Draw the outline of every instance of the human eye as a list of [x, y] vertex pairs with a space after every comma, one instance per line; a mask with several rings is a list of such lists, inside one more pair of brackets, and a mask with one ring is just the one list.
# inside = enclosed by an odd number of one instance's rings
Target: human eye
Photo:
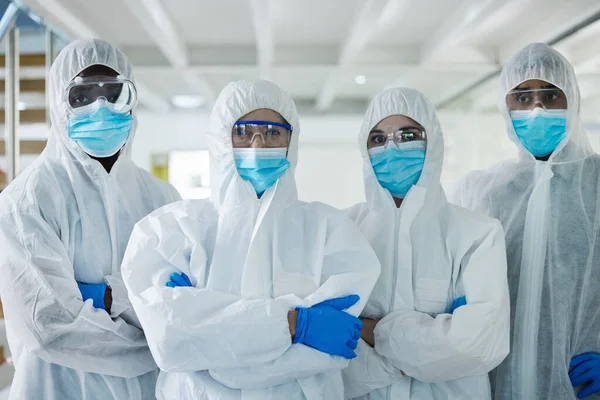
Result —
[[73, 97], [72, 97], [71, 101], [72, 105], [83, 105], [87, 103], [87, 99], [85, 96], [81, 95], [77, 95]]
[[387, 136], [381, 133], [371, 133], [369, 139], [370, 143], [376, 146], [380, 146], [386, 143], [387, 139]]
[[282, 135], [281, 128], [273, 126], [272, 126], [268, 128], [267, 133], [268, 136], [275, 137]]
[[529, 103], [531, 100], [531, 98], [529, 94], [518, 94], [514, 96], [516, 96], [516, 99], [519, 103], [524, 104]]
[[238, 137], [243, 137], [246, 135], [245, 128], [243, 125], [239, 125], [234, 127], [234, 134]]

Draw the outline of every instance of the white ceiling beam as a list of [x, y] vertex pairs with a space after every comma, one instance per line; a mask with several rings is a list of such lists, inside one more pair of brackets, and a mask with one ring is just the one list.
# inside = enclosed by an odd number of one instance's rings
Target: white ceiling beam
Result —
[[588, 72], [597, 73], [598, 69], [600, 66], [600, 41], [596, 40], [596, 38], [600, 33], [600, 22], [597, 22], [589, 27], [588, 30], [589, 36], [586, 35], [579, 38], [574, 38], [574, 43], [569, 43], [572, 44], [565, 49], [560, 46], [562, 52], [574, 66], [578, 75], [588, 73]]
[[[257, 67], [259, 62], [255, 45], [243, 45], [203, 44], [188, 46], [189, 62], [189, 67], [198, 66], [248, 66]], [[271, 64], [272, 67], [291, 66], [338, 65], [338, 46], [329, 44], [315, 45], [282, 44], [277, 47], [277, 64]], [[353, 64], [375, 65], [408, 64], [417, 63], [420, 59], [419, 46], [378, 45], [373, 44], [363, 50]], [[145, 65], [168, 66], [172, 65], [159, 49], [155, 46], [142, 45], [140, 46], [127, 46], [123, 49], [136, 65]]]
[[[459, 4], [458, 9], [445, 19], [441, 25], [428, 39], [423, 46], [421, 52], [421, 59], [423, 64], [430, 62], [441, 52], [458, 46], [464, 42], [472, 33], [474, 27], [479, 26], [496, 15], [503, 15], [505, 25], [513, 19], [507, 17], [514, 15], [522, 10], [532, 0], [467, 0]], [[493, 55], [481, 53], [490, 62], [494, 62]]]
[[[600, 3], [594, 0], [583, 1], [575, 7], [570, 3], [559, 0], [547, 0], [543, 7], [536, 8], [536, 19], [539, 23], [531, 25], [529, 29], [521, 32], [513, 41], [507, 43], [496, 51], [499, 65], [505, 64], [519, 49], [532, 42], [548, 42], [600, 10]], [[521, 13], [525, 12], [533, 0], [526, 0], [522, 2], [515, 3], [516, 0], [512, 0], [491, 16], [485, 19], [485, 25], [495, 25], [494, 29], [506, 28], [506, 24], [512, 21]], [[448, 100], [464, 95], [474, 83], [469, 83], [461, 89], [449, 92], [447, 96], [442, 97], [436, 104], [441, 105], [446, 104]], [[498, 25], [498, 17], [504, 18], [504, 25]], [[573, 38], [561, 43], [571, 42]]]
[[52, 21], [56, 21], [65, 32], [70, 33], [73, 37], [80, 38], [96, 38], [100, 37], [97, 33], [92, 30], [89, 26], [72, 13], [69, 8], [65, 7], [59, 0], [21, 0], [21, 2], [33, 10], [47, 17]]
[[186, 82], [201, 95], [204, 97], [208, 104], [212, 104], [216, 100], [216, 95], [210, 85], [209, 82], [189, 69], [190, 65], [188, 52], [185, 44], [176, 30], [175, 26], [160, 0], [128, 0], [124, 2], [130, 9], [132, 13], [138, 20], [146, 32], [154, 41], [173, 67], [178, 71]]
[[519, 50], [528, 44], [534, 42], [546, 42], [558, 36], [582, 21], [586, 18], [600, 10], [600, 2], [595, 0], [578, 2], [576, 8], [572, 2], [566, 2], [562, 0], [545, 0], [544, 7], [539, 7], [536, 11], [536, 20], [538, 23], [529, 25], [529, 29], [520, 33], [516, 39], [507, 43], [499, 49], [499, 60], [504, 63]]
[[[498, 66], [493, 64], [473, 63], [443, 63], [439, 64], [423, 65], [415, 63], [409, 63], [405, 64], [400, 64], [364, 65], [358, 64], [351, 66], [346, 69], [346, 73], [350, 75], [355, 75], [362, 74], [366, 76], [381, 75], [392, 75], [396, 77], [403, 74], [415, 72], [430, 72], [434, 73], [465, 72], [482, 73], [489, 72]], [[189, 67], [190, 69], [198, 74], [214, 74], [247, 75], [251, 76], [257, 74], [257, 67], [254, 65], [201, 65]], [[295, 74], [310, 73], [317, 73], [328, 74], [338, 71], [338, 66], [334, 64], [328, 65], [279, 65], [272, 67], [271, 72], [279, 76], [291, 73]], [[144, 72], [146, 73], [171, 71], [172, 67], [168, 66], [147, 64], [143, 65], [137, 64], [136, 71]], [[4, 70], [0, 67], [0, 79]]]
[[[370, 45], [344, 70], [365, 74], [369, 71], [374, 71], [399, 69], [409, 69], [419, 66], [421, 70], [434, 71], [473, 71], [484, 70], [497, 67], [496, 63], [455, 61], [420, 64], [419, 46], [380, 46]], [[256, 52], [253, 46], [196, 45], [189, 48], [190, 57], [191, 61], [188, 68], [198, 73], [215, 73], [231, 71], [251, 71], [256, 74], [258, 67], [254, 57]], [[331, 45], [313, 46], [281, 45], [277, 51], [278, 62], [270, 67], [273, 71], [296, 70], [323, 70], [329, 72], [333, 68], [339, 69], [338, 56], [331, 56], [334, 49]], [[154, 46], [129, 46], [124, 48], [130, 59], [137, 67], [152, 68], [171, 68], [171, 65]], [[400, 74], [403, 70], [396, 70]]]
[[[175, 28], [175, 26], [163, 6], [160, 0], [129, 0], [125, 2], [129, 7], [133, 15], [135, 15], [144, 29], [157, 45], [165, 56], [175, 68], [185, 69], [188, 65], [189, 61], [186, 47]], [[149, 15], [144, 15], [144, 11]]]
[[257, 62], [261, 79], [271, 79], [271, 68], [274, 62], [275, 44], [273, 30], [272, 5], [270, 0], [250, 0], [250, 3], [255, 34], [257, 58]]
[[[436, 108], [441, 108], [441, 106], [447, 106], [451, 104], [461, 96], [465, 93], [465, 89], [470, 87], [474, 85], [488, 75], [489, 71], [487, 73], [479, 74], [474, 74], [468, 79], [463, 80], [460, 85], [452, 85], [441, 93], [440, 95], [431, 99], [436, 106]], [[477, 88], [473, 89], [477, 91]]]
[[[102, 36], [89, 27], [85, 22], [81, 20], [75, 15], [58, 0], [45, 0], [41, 1], [31, 0], [20, 0], [26, 5], [41, 15], [45, 16], [64, 31], [69, 33], [75, 38], [102, 38]], [[141, 82], [136, 83], [139, 90], [139, 101], [145, 106], [155, 111], [163, 112], [169, 109], [169, 103], [163, 99], [156, 93], [151, 90]]]
[[337, 64], [339, 69], [330, 74], [317, 98], [316, 105], [317, 109], [321, 110], [325, 110], [329, 108], [333, 102], [337, 93], [340, 83], [340, 77], [349, 66], [353, 64], [361, 52], [369, 42], [371, 38], [377, 31], [382, 19], [389, 19], [392, 10], [398, 13], [403, 9], [408, 0], [366, 0], [360, 8], [353, 23], [348, 26], [352, 27], [341, 47]]

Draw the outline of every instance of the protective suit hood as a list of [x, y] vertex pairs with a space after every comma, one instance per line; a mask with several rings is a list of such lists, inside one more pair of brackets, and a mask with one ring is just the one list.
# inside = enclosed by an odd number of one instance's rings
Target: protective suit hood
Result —
[[[298, 117], [292, 99], [274, 84], [266, 81], [238, 81], [230, 84], [222, 91], [210, 116], [208, 142], [210, 152], [213, 193], [212, 200], [183, 201], [164, 207], [137, 224], [123, 261], [123, 276], [154, 356], [162, 371], [156, 389], [157, 399], [175, 398], [297, 400], [310, 398], [342, 399], [341, 370], [348, 365], [347, 360], [320, 352], [301, 344], [292, 344], [288, 320], [289, 311], [300, 305], [311, 306], [324, 300], [354, 293], [361, 297], [361, 302], [346, 311], [358, 315], [369, 296], [379, 273], [379, 263], [369, 244], [353, 223], [331, 207], [316, 203], [298, 201], [293, 173], [298, 151]], [[294, 127], [288, 157], [292, 167], [258, 199], [254, 187], [239, 176], [232, 149], [232, 127], [239, 118], [256, 109], [269, 109], [277, 112]], [[170, 288], [164, 285], [173, 271], [181, 271], [189, 276], [195, 288]]]
[[[111, 68], [121, 75], [135, 83], [131, 64], [123, 52], [105, 41], [97, 39], [83, 39], [72, 42], [63, 49], [56, 58], [50, 69], [48, 86], [49, 90], [49, 104], [51, 124], [47, 149], [52, 156], [60, 156], [65, 149], [78, 161], [85, 166], [92, 162], [96, 164], [67, 134], [67, 106], [65, 102], [65, 91], [70, 82], [81, 72], [92, 65], [101, 65]], [[132, 130], [126, 143], [121, 150], [119, 160], [126, 158], [130, 159], [132, 144], [137, 126], [137, 118], [133, 112], [134, 121]]]
[[[112, 398], [139, 400], [153, 398], [158, 371], [122, 280], [121, 268], [122, 258], [134, 225], [150, 212], [180, 198], [173, 187], [136, 166], [130, 158], [132, 134], [109, 174], [99, 162], [87, 155], [67, 134], [67, 114], [64, 100], [65, 88], [74, 77], [90, 65], [101, 64], [111, 68], [129, 79], [133, 79], [131, 66], [122, 52], [101, 40], [79, 40], [68, 45], [55, 60], [49, 75], [51, 125], [48, 144], [42, 154], [5, 189], [0, 197], [0, 274], [0, 288], [6, 319], [7, 336], [16, 371], [11, 390], [11, 398], [59, 400], [75, 397], [97, 400]], [[85, 302], [77, 283], [105, 283], [111, 287], [112, 306], [109, 313], [95, 308], [91, 299]]]
[[[535, 43], [527, 46], [510, 59], [502, 73], [499, 103], [507, 122], [506, 131], [520, 149], [520, 159], [502, 162], [486, 171], [475, 171], [469, 174], [457, 185], [453, 201], [463, 206], [499, 219], [505, 231], [511, 306], [511, 350], [509, 356], [492, 374], [496, 399], [528, 399], [575, 400], [578, 389], [572, 386], [569, 376], [571, 358], [599, 347], [600, 315], [596, 312], [600, 293], [591, 283], [600, 280], [600, 251], [597, 231], [600, 215], [599, 190], [600, 158], [592, 152], [580, 121], [579, 110], [580, 94], [573, 69], [562, 55], [546, 45]], [[547, 161], [536, 161], [519, 142], [512, 126], [504, 99], [507, 92], [528, 79], [544, 80], [563, 90], [567, 98], [567, 136]]]
[[549, 159], [549, 163], [558, 163], [576, 161], [590, 156], [593, 152], [580, 120], [580, 92], [573, 67], [561, 54], [546, 44], [540, 43], [533, 43], [523, 48], [510, 59], [502, 70], [498, 102], [499, 108], [505, 118], [507, 130], [510, 139], [518, 146], [521, 158], [534, 160], [534, 156], [529, 153], [518, 139], [514, 130], [506, 102], [506, 94], [525, 81], [534, 79], [545, 81], [554, 85], [565, 93], [567, 100], [567, 138], [562, 142]]
[[271, 198], [273, 190], [282, 194], [277, 196], [291, 196], [291, 200], [297, 198], [294, 174], [298, 151], [298, 139], [300, 131], [296, 107], [291, 97], [272, 82], [264, 80], [242, 80], [229, 83], [220, 94], [214, 106], [209, 119], [208, 146], [211, 158], [211, 180], [213, 188], [212, 195], [213, 202], [218, 209], [225, 201], [256, 200], [256, 193], [249, 182], [243, 180], [238, 174], [233, 154], [232, 135], [232, 129], [235, 122], [246, 114], [259, 109], [269, 109], [278, 113], [293, 126], [293, 131], [288, 153], [288, 159], [291, 164], [290, 169], [284, 173], [277, 184], [265, 192], [264, 198]]
[[389, 192], [380, 185], [373, 171], [367, 148], [367, 142], [371, 129], [382, 120], [392, 115], [404, 115], [414, 120], [423, 126], [426, 130], [427, 142], [426, 158], [423, 170], [417, 185], [427, 190], [429, 199], [433, 200], [442, 196], [440, 181], [443, 159], [444, 145], [441, 127], [433, 106], [421, 93], [414, 89], [408, 88], [391, 88], [380, 93], [373, 99], [366, 112], [359, 134], [359, 145], [363, 159], [363, 171], [365, 183], [365, 193], [368, 204], [377, 208], [385, 204], [395, 206], [392, 197]]
[[[457, 400], [462, 399], [491, 399], [487, 372], [496, 367], [507, 354], [509, 345], [509, 311], [504, 240], [501, 225], [496, 221], [448, 204], [440, 184], [444, 145], [441, 127], [432, 104], [417, 90], [405, 88], [388, 89], [376, 96], [367, 110], [359, 136], [359, 146], [362, 152], [365, 183], [366, 203], [359, 204], [346, 211], [370, 243], [381, 264], [381, 274], [363, 312], [362, 317], [380, 320], [374, 331], [375, 347], [360, 342], [357, 357], [343, 373], [347, 398], [433, 399]], [[380, 185], [373, 171], [367, 149], [369, 131], [379, 122], [390, 115], [402, 115], [413, 119], [426, 129], [427, 147], [423, 171], [419, 180], [409, 191], [398, 209], [389, 192]], [[449, 312], [454, 300], [464, 295], [468, 304], [454, 313]]]

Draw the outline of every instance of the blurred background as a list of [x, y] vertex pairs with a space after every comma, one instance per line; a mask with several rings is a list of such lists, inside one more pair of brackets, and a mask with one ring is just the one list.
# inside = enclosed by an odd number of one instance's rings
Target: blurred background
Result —
[[[516, 153], [515, 147], [506, 137], [503, 120], [497, 110], [498, 74], [504, 62], [521, 47], [535, 40], [552, 44], [576, 66], [583, 98], [582, 115], [595, 149], [600, 149], [600, 8], [599, 0], [268, 0], [23, 0], [19, 2], [0, 0], [0, 13], [18, 8], [16, 44], [19, 61], [20, 92], [14, 105], [21, 111], [17, 128], [20, 146], [19, 169], [25, 168], [43, 148], [47, 130], [45, 84], [48, 64], [67, 42], [76, 38], [97, 37], [121, 46], [135, 67], [140, 103], [138, 109], [139, 124], [133, 152], [134, 162], [175, 184], [184, 197], [206, 197], [211, 193], [204, 136], [209, 112], [218, 93], [228, 82], [241, 78], [264, 78], [273, 80], [293, 96], [301, 114], [300, 158], [296, 176], [301, 199], [322, 201], [343, 208], [363, 200], [361, 161], [356, 140], [365, 108], [374, 94], [390, 86], [409, 86], [421, 90], [437, 106], [445, 133], [446, 149], [443, 183], [447, 187], [469, 170], [485, 168]], [[0, 167], [6, 173], [14, 163], [0, 156]], [[2, 51], [5, 55], [10, 32], [3, 41]], [[3, 86], [10, 70], [2, 68]], [[5, 153], [4, 141], [0, 142], [0, 154]], [[11, 98], [5, 90], [3, 105]], [[3, 56], [0, 67], [11, 61]]]
[[[437, 107], [445, 133], [446, 149], [443, 184], [447, 187], [471, 169], [482, 169], [516, 154], [516, 149], [506, 136], [503, 120], [496, 109], [499, 71], [508, 58], [524, 45], [536, 41], [549, 43], [563, 53], [576, 67], [582, 94], [582, 118], [594, 148], [600, 151], [600, 1], [594, 0], [138, 0], [0, 0], [2, 42], [0, 60], [2, 95], [0, 107], [0, 190], [21, 170], [27, 167], [44, 148], [48, 126], [45, 87], [49, 65], [63, 46], [73, 39], [92, 37], [102, 38], [121, 47], [134, 64], [139, 94], [139, 124], [132, 157], [137, 164], [175, 185], [184, 197], [204, 198], [210, 195], [209, 165], [205, 142], [208, 114], [218, 93], [228, 82], [242, 78], [266, 78], [274, 81], [293, 96], [300, 110], [301, 132], [297, 183], [301, 200], [319, 200], [341, 208], [355, 204], [364, 198], [357, 136], [366, 106], [375, 93], [392, 86], [411, 86], [425, 93]], [[10, 382], [10, 366], [0, 366], [0, 388]], [[0, 365], [4, 360], [6, 349], [0, 334]]]

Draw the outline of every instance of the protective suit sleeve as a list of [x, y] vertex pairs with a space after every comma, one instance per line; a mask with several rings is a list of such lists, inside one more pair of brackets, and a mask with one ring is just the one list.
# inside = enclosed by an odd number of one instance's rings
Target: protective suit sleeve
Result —
[[[119, 317], [123, 319], [129, 324], [137, 327], [141, 329], [141, 325], [138, 318], [128, 297], [128, 294], [122, 278], [122, 274], [120, 273], [104, 276], [105, 283], [111, 287], [112, 295], [111, 317], [115, 318]], [[142, 174], [141, 179], [151, 188], [149, 197], [154, 201], [153, 209], [157, 209], [165, 205], [181, 200], [180, 196], [176, 189], [170, 184], [150, 175], [147, 171], [140, 171]]]
[[458, 205], [467, 209], [474, 210], [477, 206], [481, 206], [480, 202], [483, 200], [482, 196], [484, 192], [485, 183], [489, 183], [489, 181], [493, 179], [491, 176], [487, 176], [483, 171], [473, 171], [468, 174], [458, 181], [454, 183], [448, 192], [449, 194], [449, 201], [454, 204]]
[[38, 215], [12, 212], [0, 216], [0, 241], [3, 245], [3, 250], [0, 254], [0, 269], [2, 273], [0, 288], [6, 317], [15, 333], [27, 349], [45, 361], [86, 372], [131, 378], [145, 374], [156, 369], [156, 365], [147, 346], [142, 330], [128, 324], [121, 318], [112, 319], [105, 311], [95, 309], [91, 301], [84, 302], [74, 277], [72, 264], [61, 241], [49, 224]]
[[349, 367], [343, 370], [343, 374], [345, 393], [345, 398], [352, 399], [363, 396], [377, 389], [384, 388], [396, 383], [402, 379], [411, 379], [402, 375], [402, 371], [395, 367], [390, 359], [383, 357], [364, 341], [360, 340], [356, 350], [357, 358], [351, 361]]
[[[211, 370], [214, 377], [232, 387], [264, 387], [276, 381], [287, 381], [329, 370], [344, 368], [348, 363], [334, 357], [323, 355], [302, 345], [292, 345], [287, 318], [288, 312], [297, 306], [310, 306], [324, 300], [355, 293], [367, 299], [378, 276], [379, 263], [367, 243], [349, 221], [351, 232], [359, 236], [360, 242], [353, 236], [345, 236], [349, 241], [342, 241], [343, 225], [330, 236], [322, 266], [321, 286], [304, 300], [290, 294], [274, 299], [251, 299], [203, 288], [207, 266], [207, 256], [201, 243], [195, 241], [187, 235], [174, 213], [165, 212], [144, 218], [135, 228], [123, 263], [123, 274], [132, 302], [145, 329], [150, 347], [160, 367], [167, 371], [188, 371]], [[196, 286], [192, 288], [169, 288], [164, 285], [173, 271], [185, 272]], [[367, 300], [362, 300], [347, 311], [357, 316]], [[198, 215], [188, 215], [200, 226], [207, 226]], [[272, 372], [273, 380], [265, 384], [265, 375]], [[194, 231], [194, 237], [207, 236], [204, 232]]]
[[462, 259], [460, 274], [468, 304], [455, 310], [454, 314], [439, 314], [433, 317], [428, 314], [412, 310], [398, 311], [389, 314], [378, 323], [375, 332], [375, 350], [380, 354], [393, 360], [395, 365], [407, 375], [423, 382], [447, 381], [469, 376], [486, 374], [498, 365], [507, 356], [509, 349], [509, 301], [506, 264], [506, 254], [503, 230], [498, 221], [493, 220], [487, 234], [476, 241]]
[[113, 319], [119, 317], [126, 321], [129, 324], [142, 329], [141, 325], [129, 300], [127, 290], [120, 274], [117, 275], [113, 274], [105, 277], [104, 279], [107, 285], [111, 287], [112, 303], [110, 315]]
[[278, 385], [291, 381], [316, 375], [327, 371], [344, 369], [348, 365], [348, 361], [342, 357], [332, 356], [301, 344], [294, 344], [282, 355], [272, 361], [249, 367], [209, 370], [210, 375], [218, 382], [232, 389], [261, 389]]
[[[379, 261], [366, 240], [350, 220], [340, 215], [335, 215], [330, 222], [325, 257], [323, 261], [322, 284], [317, 291], [305, 299], [303, 304], [314, 305], [324, 300], [343, 296], [349, 294], [358, 294], [361, 298], [359, 303], [347, 310], [351, 314], [358, 316], [364, 307], [379, 275], [380, 270]], [[270, 387], [325, 372], [343, 369], [348, 366], [348, 360], [341, 357], [331, 356], [301, 344], [295, 344], [285, 353], [271, 362], [254, 365], [250, 367], [221, 370], [211, 370], [210, 374], [214, 379], [231, 388], [240, 389], [250, 389]]]
[[[129, 293], [129, 297], [145, 331], [149, 346], [159, 367], [168, 372], [182, 372], [253, 365], [268, 362], [283, 354], [291, 345], [287, 314], [295, 306], [287, 299], [268, 299], [242, 298], [238, 295], [206, 289], [205, 284], [208, 274], [208, 259], [202, 239], [208, 240], [211, 223], [202, 218], [202, 211], [184, 210], [186, 204], [179, 202], [161, 209], [141, 220], [135, 227], [125, 254], [122, 269], [123, 278]], [[173, 272], [185, 272], [196, 287], [167, 287], [166, 283]]]

